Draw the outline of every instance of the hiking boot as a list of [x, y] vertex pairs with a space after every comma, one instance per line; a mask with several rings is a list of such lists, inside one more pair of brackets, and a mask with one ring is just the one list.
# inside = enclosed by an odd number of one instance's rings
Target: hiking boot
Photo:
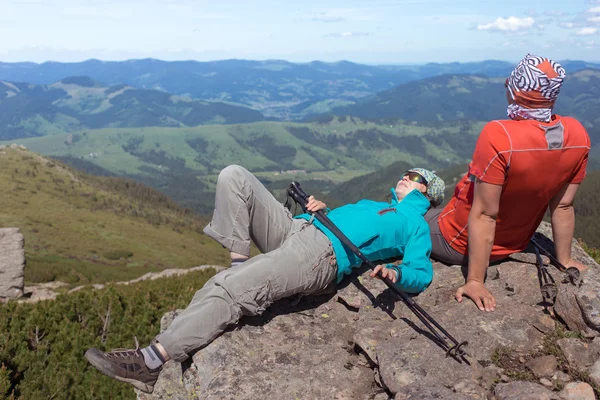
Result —
[[152, 370], [147, 367], [144, 361], [144, 357], [140, 349], [136, 338], [136, 349], [115, 349], [110, 352], [104, 352], [94, 348], [87, 350], [85, 356], [92, 365], [102, 373], [112, 378], [131, 384], [138, 389], [147, 393], [152, 393], [155, 384], [158, 378], [161, 368]]

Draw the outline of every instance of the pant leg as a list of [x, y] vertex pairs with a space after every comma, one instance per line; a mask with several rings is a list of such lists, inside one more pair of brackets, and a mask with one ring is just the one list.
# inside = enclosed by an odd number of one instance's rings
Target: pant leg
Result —
[[438, 219], [443, 209], [441, 207], [436, 209], [431, 209], [426, 213], [424, 217], [428, 224], [429, 224], [432, 247], [431, 257], [446, 264], [453, 265], [462, 265], [467, 263], [467, 256], [460, 253], [450, 246], [442, 234], [439, 227]]
[[276, 250], [256, 256], [239, 266], [222, 271], [210, 280], [198, 291], [189, 305], [157, 339], [171, 357], [177, 361], [185, 360], [189, 353], [208, 344], [231, 324], [236, 323], [242, 315], [259, 315], [276, 300], [296, 294], [311, 294], [322, 290], [335, 279], [337, 271], [331, 243], [325, 235], [311, 224], [303, 220], [294, 220], [289, 238]]
[[255, 176], [243, 167], [236, 165], [230, 165], [222, 170], [218, 178], [216, 191], [215, 208], [211, 222], [204, 229], [204, 233], [217, 241], [230, 251], [249, 256], [250, 252], [251, 240], [264, 253], [274, 250], [282, 244], [290, 231], [292, 220], [292, 214], [278, 201], [273, 196]]

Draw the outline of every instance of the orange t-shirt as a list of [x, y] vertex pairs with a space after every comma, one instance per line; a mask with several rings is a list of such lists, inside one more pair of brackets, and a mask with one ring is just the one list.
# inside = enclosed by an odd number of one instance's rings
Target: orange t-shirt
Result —
[[454, 249], [463, 254], [467, 254], [467, 224], [473, 198], [473, 176], [484, 182], [503, 186], [500, 202], [494, 242], [491, 256], [503, 256], [523, 250], [541, 222], [550, 201], [566, 183], [579, 183], [585, 178], [590, 142], [589, 136], [584, 128], [576, 119], [554, 115], [551, 122], [545, 123], [533, 120], [499, 120], [488, 123], [483, 129], [478, 139], [469, 171], [456, 186], [454, 196], [441, 213], [438, 221], [441, 232], [445, 239]]

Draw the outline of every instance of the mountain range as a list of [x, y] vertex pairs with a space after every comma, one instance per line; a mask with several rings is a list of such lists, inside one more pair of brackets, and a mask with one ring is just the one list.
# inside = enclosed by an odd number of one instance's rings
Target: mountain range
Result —
[[[30, 63], [0, 63], [0, 80], [48, 85], [72, 76], [86, 76], [111, 86], [124, 84], [142, 89], [152, 89], [203, 100], [233, 103], [248, 106], [261, 112], [268, 117], [290, 120], [303, 118], [310, 114], [328, 112], [332, 107], [353, 103], [362, 98], [407, 82], [445, 74], [465, 74], [492, 77], [506, 77], [514, 67], [513, 63], [491, 60], [467, 63], [431, 63], [423, 65], [389, 65], [379, 66], [358, 64], [345, 61], [330, 63], [316, 61], [308, 63], [294, 63], [278, 60], [257, 61], [245, 60], [228, 60], [208, 62], [186, 61], [169, 62], [151, 59], [114, 62], [92, 60], [76, 63], [47, 62], [42, 64]], [[569, 73], [588, 68], [600, 68], [600, 64], [578, 61], [564, 60], [563, 64]]]
[[[399, 119], [414, 121], [429, 121], [476, 120], [487, 121], [506, 118], [506, 91], [504, 87], [505, 77], [487, 77], [475, 75], [443, 75], [403, 84], [369, 97], [354, 105], [333, 109], [335, 115], [349, 115], [370, 120]], [[592, 143], [597, 143], [600, 138], [600, 69], [583, 69], [568, 75], [559, 94], [554, 110], [557, 114], [573, 116], [581, 121], [586, 127], [592, 139]]]
[[175, 127], [195, 126], [210, 123], [239, 123], [259, 121], [266, 119], [260, 112], [244, 107], [221, 103], [213, 103], [181, 96], [175, 96], [160, 90], [139, 89], [123, 84], [111, 86], [106, 86], [87, 77], [69, 77], [49, 85], [0, 81], [0, 140], [4, 140], [22, 137], [42, 136], [88, 129], [112, 127], [166, 126]]

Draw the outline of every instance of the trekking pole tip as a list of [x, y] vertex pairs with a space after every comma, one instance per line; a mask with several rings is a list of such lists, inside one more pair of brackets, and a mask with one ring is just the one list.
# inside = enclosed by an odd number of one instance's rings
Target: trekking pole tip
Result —
[[462, 342], [457, 344], [449, 348], [446, 352], [446, 357], [450, 356], [454, 358], [460, 358], [471, 357], [468, 353], [464, 351], [463, 347], [468, 345], [468, 341], [464, 341]]

